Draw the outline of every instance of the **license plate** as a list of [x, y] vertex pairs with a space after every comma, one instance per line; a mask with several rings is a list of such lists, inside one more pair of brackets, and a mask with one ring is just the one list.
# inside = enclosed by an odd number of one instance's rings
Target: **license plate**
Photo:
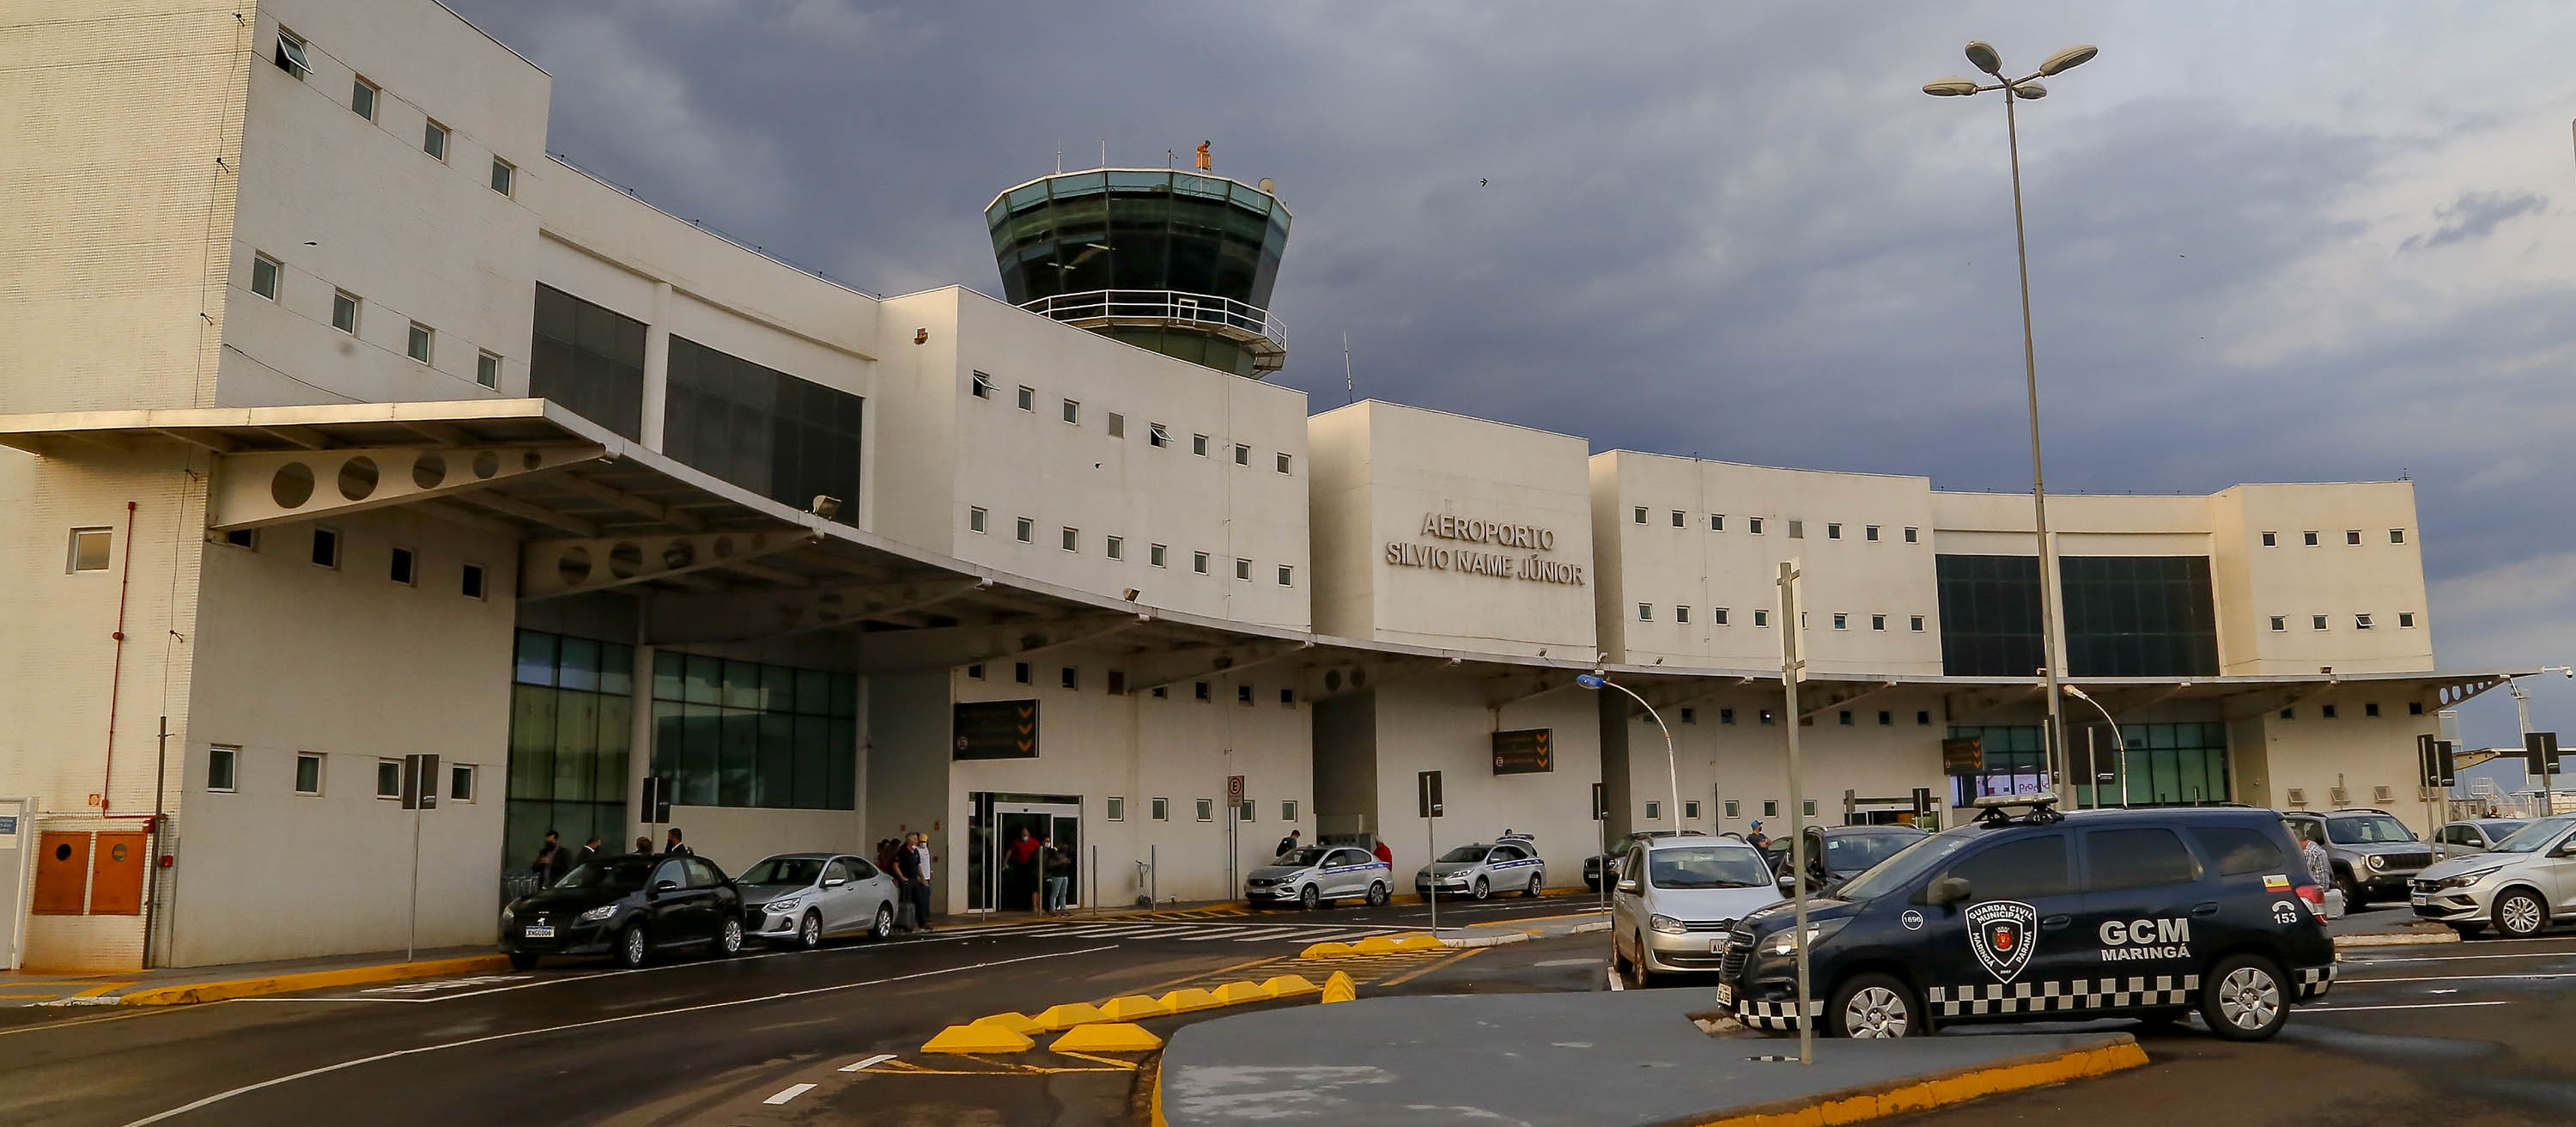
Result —
[[1722, 983], [1717, 986], [1716, 994], [1718, 1004], [1722, 1007], [1732, 1007], [1734, 999], [1734, 992], [1731, 984]]
[[523, 937], [537, 939], [549, 939], [555, 937], [555, 928], [550, 925], [528, 925], [523, 932]]
[[1716, 954], [1723, 954], [1727, 947], [1729, 941], [1725, 938], [1711, 940], [1710, 947], [1711, 953]]
[[2416, 893], [2410, 896], [2410, 905], [2420, 907], [2426, 905], [2428, 901], [2427, 895], [2420, 893]]

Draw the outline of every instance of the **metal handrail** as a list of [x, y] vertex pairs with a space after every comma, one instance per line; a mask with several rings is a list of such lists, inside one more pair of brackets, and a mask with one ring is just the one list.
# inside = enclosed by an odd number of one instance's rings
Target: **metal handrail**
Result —
[[1126, 290], [1112, 289], [1059, 294], [1022, 303], [1021, 307], [1059, 321], [1156, 322], [1210, 327], [1259, 338], [1284, 352], [1284, 324], [1261, 307], [1215, 295], [1166, 290]]

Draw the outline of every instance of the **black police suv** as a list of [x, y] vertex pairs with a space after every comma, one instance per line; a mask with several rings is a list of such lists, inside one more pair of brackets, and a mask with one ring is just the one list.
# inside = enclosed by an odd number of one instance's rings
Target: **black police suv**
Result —
[[738, 953], [744, 941], [741, 892], [714, 863], [693, 855], [634, 855], [605, 856], [578, 866], [555, 885], [509, 903], [501, 914], [500, 945], [516, 969], [532, 968], [542, 955], [610, 954], [627, 967], [641, 966], [658, 950], [698, 946], [725, 958]]
[[[1952, 1023], [2137, 1017], [2170, 1021], [2196, 1009], [2214, 1033], [2231, 1041], [2269, 1038], [2284, 1025], [2290, 1005], [2323, 997], [2334, 978], [2334, 950], [2323, 923], [2324, 902], [2277, 812], [2251, 808], [2055, 811], [2050, 797], [2001, 796], [1978, 801], [1984, 812], [1966, 825], [1926, 837], [1818, 900], [1809, 901], [1810, 1014], [1828, 1035], [1870, 1037], [1920, 1036]], [[1755, 1029], [1794, 1029], [1797, 1021], [1793, 906], [1783, 901], [1745, 917], [1728, 937], [1719, 1000]]]

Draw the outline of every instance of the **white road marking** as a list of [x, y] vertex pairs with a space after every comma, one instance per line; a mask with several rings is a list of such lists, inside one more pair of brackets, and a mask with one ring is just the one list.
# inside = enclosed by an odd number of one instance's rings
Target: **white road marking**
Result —
[[1240, 942], [1251, 942], [1275, 939], [1292, 932], [1301, 933], [1306, 929], [1294, 927], [1273, 927], [1241, 931], [1188, 937], [1184, 941], [1230, 940]]
[[2492, 1001], [2476, 1001], [2353, 1006], [2306, 1006], [2307, 1011], [2328, 1013], [2429, 1008], [2452, 1008], [2490, 1006], [2511, 1004], [2505, 1001], [2496, 1000]]
[[800, 1083], [782, 1090], [762, 1101], [766, 1105], [783, 1105], [818, 1086], [812, 1083]]
[[862, 1071], [873, 1066], [896, 1058], [896, 1054], [887, 1053], [872, 1056], [842, 1067], [838, 1071], [846, 1073]]
[[2393, 983], [2447, 981], [2537, 981], [2576, 978], [2576, 974], [2562, 973], [2542, 973], [2536, 974], [2460, 975], [2389, 977], [2345, 977], [2336, 979], [2334, 985], [2339, 986], [2368, 983]]
[[568, 1031], [648, 1018], [706, 1011], [743, 1005], [801, 997], [976, 970], [1034, 960], [1066, 957], [1115, 949], [1115, 943], [1068, 952], [1049, 952], [868, 980], [637, 1014], [630, 1014], [547, 1027], [477, 1037], [381, 1053], [314, 1068], [230, 1089], [129, 1123], [124, 1127], [146, 1127], [241, 1095], [366, 1064], [421, 1054], [542, 1034]]
[[2540, 952], [2536, 953], [2506, 953], [2440, 956], [2415, 956], [2340, 960], [2345, 964], [2355, 966], [2364, 966], [2393, 963], [2482, 960], [2497, 959], [2526, 959], [2549, 958], [2576, 959], [2576, 952]]
[[1604, 961], [1598, 958], [1574, 958], [1543, 961], [1531, 964], [1535, 967], [1542, 968], [1597, 965]]

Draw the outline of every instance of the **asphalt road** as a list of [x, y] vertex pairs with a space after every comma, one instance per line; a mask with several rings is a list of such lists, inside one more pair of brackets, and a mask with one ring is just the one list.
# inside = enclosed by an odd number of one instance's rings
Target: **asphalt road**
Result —
[[[1134, 1075], [1119, 1059], [997, 1066], [920, 1057], [914, 1050], [941, 1027], [983, 1015], [1194, 983], [1229, 968], [1283, 957], [1326, 935], [1423, 927], [1427, 909], [1411, 906], [946, 931], [879, 944], [834, 945], [813, 953], [749, 951], [734, 960], [685, 959], [630, 972], [592, 964], [157, 1010], [49, 1011], [0, 1028], [0, 1122], [27, 1127], [120, 1127], [363, 1121], [371, 1127], [500, 1123], [715, 1127], [768, 1123], [1093, 1124], [1129, 1122]], [[1561, 914], [1590, 906], [1574, 898], [1443, 906], [1442, 923]], [[902, 1059], [843, 1072], [891, 1053]]]

